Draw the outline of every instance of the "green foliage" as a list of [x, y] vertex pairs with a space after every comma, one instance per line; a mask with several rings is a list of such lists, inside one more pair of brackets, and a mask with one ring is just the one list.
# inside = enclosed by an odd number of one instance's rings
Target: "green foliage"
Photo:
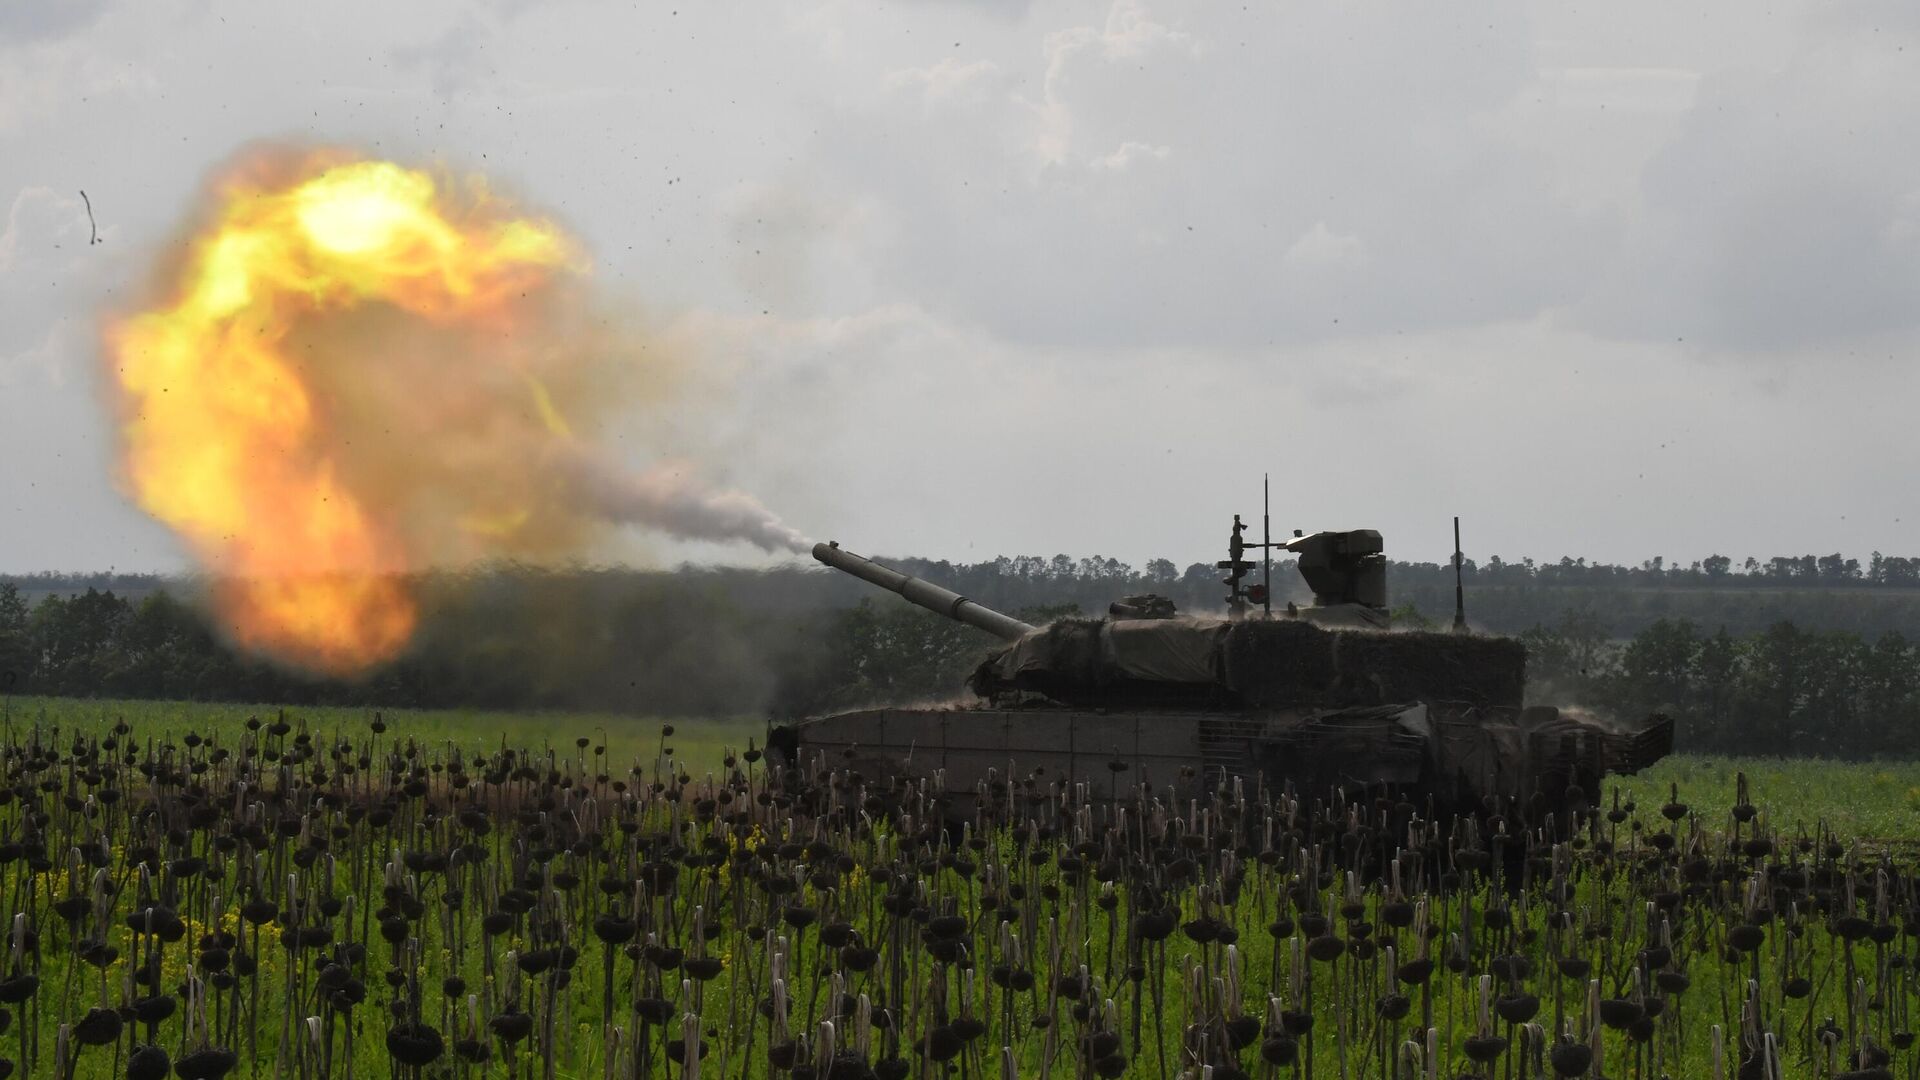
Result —
[[29, 606], [17, 586], [9, 582], [0, 583], [0, 691], [8, 691], [19, 685], [31, 674], [34, 664]]
[[1894, 630], [1870, 640], [1850, 630], [1815, 631], [1785, 620], [1740, 638], [1721, 627], [1709, 636], [1688, 619], [1659, 619], [1624, 641], [1613, 641], [1590, 611], [1570, 611], [1551, 626], [1535, 626], [1519, 635], [1529, 647], [1529, 692], [1538, 702], [1604, 706], [1628, 718], [1662, 710], [1678, 719], [1678, 742], [1685, 749], [1721, 753], [1809, 755], [1851, 758], [1915, 756], [1912, 733], [1920, 723], [1920, 650]]
[[1590, 700], [1604, 677], [1609, 645], [1609, 630], [1606, 624], [1590, 607], [1567, 609], [1552, 626], [1533, 626], [1517, 636], [1528, 649], [1530, 690], [1536, 694], [1573, 695], [1580, 700]]
[[1036, 604], [1021, 608], [1014, 612], [1017, 618], [1036, 626], [1044, 625], [1059, 619], [1081, 617], [1083, 613], [1079, 604], [1075, 602]]
[[815, 602], [751, 607], [761, 582], [749, 576], [733, 582], [708, 574], [561, 573], [509, 568], [479, 576], [428, 576], [417, 582], [423, 601], [422, 626], [404, 654], [358, 679], [318, 679], [242, 653], [223, 639], [205, 610], [164, 591], [148, 592], [137, 605], [108, 590], [47, 596], [25, 611], [20, 590], [0, 584], [0, 672], [15, 672], [11, 692], [82, 696], [428, 707], [481, 704], [512, 709], [614, 709], [673, 715], [713, 715], [763, 709], [785, 672], [803, 671], [818, 655], [810, 642], [828, 610]]
[[[46, 581], [0, 582], [0, 692], [91, 697], [284, 702], [295, 705], [590, 710], [677, 716], [765, 714], [787, 717], [885, 701], [929, 701], [953, 697], [993, 640], [836, 573], [796, 570], [557, 571], [508, 566], [474, 575], [425, 575], [413, 581], [424, 605], [420, 630], [404, 654], [358, 679], [316, 679], [247, 655], [229, 645], [191, 593], [135, 580], [133, 595], [88, 584], [72, 593], [34, 593]], [[1851, 588], [1828, 587], [1853, 578], [1847, 560], [1791, 558], [1735, 572], [1733, 560], [1704, 559], [1697, 574], [1653, 561], [1629, 572], [1568, 559], [1548, 567], [1491, 562], [1469, 570], [1469, 612], [1476, 626], [1506, 626], [1530, 648], [1530, 693], [1542, 703], [1603, 707], [1628, 718], [1663, 709], [1676, 715], [1681, 746], [1707, 751], [1911, 757], [1920, 720], [1920, 653], [1899, 628], [1920, 624], [1920, 589], [1902, 587], [1910, 561], [1878, 556]], [[1035, 623], [1092, 610], [1131, 592], [1171, 594], [1189, 612], [1218, 600], [1215, 570], [1154, 560], [1141, 573], [1116, 560], [1062, 556], [957, 565], [898, 559], [900, 567]], [[1423, 612], [1452, 610], [1451, 567], [1395, 564], [1396, 620], [1403, 626], [1431, 626]]]
[[991, 642], [976, 629], [906, 604], [865, 600], [832, 615], [815, 664], [783, 686], [775, 711], [786, 716], [882, 702], [907, 702], [951, 697], [958, 693], [968, 673], [985, 655]]
[[1432, 619], [1423, 614], [1413, 603], [1404, 603], [1390, 611], [1389, 616], [1392, 626], [1399, 629], [1421, 631], [1432, 631], [1438, 628], [1438, 624]]

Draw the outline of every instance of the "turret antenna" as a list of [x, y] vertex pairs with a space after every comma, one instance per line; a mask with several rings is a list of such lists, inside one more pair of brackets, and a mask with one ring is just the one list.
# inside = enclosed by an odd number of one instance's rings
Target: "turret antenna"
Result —
[[1463, 559], [1460, 540], [1459, 518], [1456, 514], [1453, 519], [1455, 547], [1453, 560], [1456, 577], [1456, 609], [1452, 629], [1455, 634], [1464, 634], [1468, 632], [1464, 606], [1463, 569]]
[[1263, 561], [1262, 601], [1264, 618], [1271, 619], [1271, 552], [1272, 548], [1270, 514], [1270, 474], [1263, 473], [1263, 534], [1262, 539]]

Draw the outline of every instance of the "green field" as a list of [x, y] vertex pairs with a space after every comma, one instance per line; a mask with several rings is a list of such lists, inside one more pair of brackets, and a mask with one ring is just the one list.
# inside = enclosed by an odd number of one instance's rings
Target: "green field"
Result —
[[1710, 821], [1717, 812], [1722, 822], [1735, 801], [1735, 777], [1743, 772], [1749, 781], [1749, 798], [1766, 813], [1770, 824], [1791, 833], [1803, 828], [1810, 832], [1822, 825], [1840, 836], [1868, 840], [1920, 841], [1920, 762], [1877, 762], [1855, 763], [1804, 759], [1748, 758], [1679, 754], [1634, 777], [1615, 778], [1613, 787], [1639, 804], [1635, 815], [1651, 823], [1655, 810], [1669, 799], [1672, 786], [1677, 784], [1681, 799]]
[[[122, 720], [133, 726], [136, 737], [179, 738], [190, 732], [231, 741], [240, 735], [249, 716], [269, 721], [279, 716], [318, 735], [360, 736], [378, 712], [395, 738], [416, 740], [422, 747], [482, 752], [508, 745], [574, 756], [580, 737], [607, 748], [606, 757], [623, 769], [635, 763], [650, 765], [663, 750], [696, 774], [720, 768], [726, 749], [745, 750], [749, 741], [763, 742], [766, 723], [760, 718], [667, 719], [604, 713], [515, 713], [465, 709], [441, 710], [372, 709], [25, 697], [11, 700], [8, 713], [13, 723], [98, 733]], [[1723, 816], [1734, 803], [1735, 776], [1744, 772], [1750, 783], [1750, 797], [1767, 812], [1773, 825], [1786, 830], [1824, 826], [1846, 837], [1920, 840], [1920, 761], [1863, 763], [1678, 754], [1636, 776], [1614, 778], [1611, 788], [1638, 804], [1636, 816], [1649, 821], [1677, 783], [1684, 800], [1704, 817]]]
[[19, 730], [34, 725], [96, 735], [124, 720], [135, 738], [180, 738], [190, 733], [234, 743], [245, 730], [249, 717], [268, 722], [280, 718], [319, 737], [337, 735], [356, 739], [367, 733], [376, 714], [386, 722], [390, 738], [415, 740], [425, 751], [457, 748], [468, 753], [495, 751], [504, 745], [573, 757], [582, 751], [577, 740], [587, 739], [586, 755], [604, 744], [607, 759], [622, 771], [636, 763], [650, 766], [663, 751], [690, 769], [719, 770], [727, 749], [745, 750], [749, 740], [764, 741], [765, 721], [757, 718], [663, 719], [606, 713], [512, 713], [470, 709], [424, 710], [350, 708], [22, 697], [9, 702], [5, 716]]
[[[24, 936], [0, 975], [0, 1056], [24, 1076], [120, 1077], [155, 1045], [190, 1071], [231, 1052], [230, 1074], [284, 1077], [685, 1077], [671, 1058], [687, 1038], [709, 1046], [706, 1078], [907, 1077], [1174, 1077], [1231, 1076], [1423, 1079], [1428, 1044], [1440, 1054], [1437, 1076], [1535, 1076], [1561, 1022], [1581, 1047], [1600, 1046], [1606, 1076], [1708, 1076], [1716, 1030], [1731, 1064], [1748, 996], [1785, 1075], [1838, 1075], [1878, 1048], [1912, 1042], [1920, 904], [1907, 843], [1920, 835], [1920, 765], [1677, 757], [1611, 786], [1632, 817], [1582, 828], [1579, 843], [1539, 849], [1524, 881], [1502, 880], [1500, 846], [1468, 822], [1434, 823], [1419, 844], [1340, 810], [1276, 804], [1154, 810], [1146, 799], [1043, 790], [991, 811], [982, 835], [902, 823], [938, 819], [927, 805], [889, 819], [846, 778], [817, 773], [772, 787], [766, 768], [731, 776], [720, 760], [763, 731], [761, 721], [442, 711], [370, 711], [21, 698], [8, 703], [0, 736], [0, 886]], [[1374, 851], [1441, 887], [1386, 888]], [[1758, 818], [1734, 824], [1735, 775], [1745, 774]], [[172, 1002], [155, 1023], [120, 1023], [164, 998]], [[143, 930], [177, 918], [175, 936]], [[106, 739], [98, 756], [74, 737]]]

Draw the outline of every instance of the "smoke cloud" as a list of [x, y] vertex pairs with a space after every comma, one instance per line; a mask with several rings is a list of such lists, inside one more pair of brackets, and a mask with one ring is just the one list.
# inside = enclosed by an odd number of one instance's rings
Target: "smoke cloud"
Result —
[[693, 462], [663, 461], [640, 471], [630, 471], [583, 448], [562, 456], [561, 473], [580, 502], [610, 522], [641, 525], [681, 539], [708, 541], [743, 541], [771, 553], [806, 553], [812, 541], [788, 526], [750, 494], [738, 490], [706, 488], [697, 478]]

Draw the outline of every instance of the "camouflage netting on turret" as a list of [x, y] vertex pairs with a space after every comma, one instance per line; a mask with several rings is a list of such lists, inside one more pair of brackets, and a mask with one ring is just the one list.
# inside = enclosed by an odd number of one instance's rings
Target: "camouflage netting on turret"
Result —
[[1058, 701], [1072, 703], [1125, 704], [1133, 701], [1208, 700], [1221, 697], [1220, 647], [1228, 625], [1218, 620], [1166, 619], [1075, 619], [1061, 619], [1017, 640], [983, 662], [968, 681], [974, 692], [986, 697], [1016, 692], [1038, 693]]
[[1124, 705], [1186, 701], [1195, 705], [1243, 704], [1262, 707], [1361, 706], [1428, 701], [1516, 707], [1522, 703], [1525, 675], [1525, 647], [1509, 639], [1412, 632], [1330, 631], [1303, 621], [1139, 620], [1063, 619], [1021, 638], [984, 662], [969, 682], [975, 692], [988, 697], [1016, 692], [1037, 693], [1063, 703]]
[[1108, 681], [1101, 664], [1099, 634], [1102, 620], [1064, 617], [1016, 640], [981, 664], [968, 683], [983, 696], [1015, 689], [1053, 695], [1079, 687], [1096, 687]]
[[1301, 620], [1243, 622], [1232, 625], [1222, 647], [1223, 682], [1250, 704], [1276, 705], [1325, 704], [1337, 679], [1333, 645], [1336, 634]]
[[1513, 639], [1418, 632], [1328, 631], [1298, 621], [1251, 621], [1235, 624], [1226, 636], [1223, 652], [1225, 684], [1249, 704], [1269, 707], [1308, 705], [1365, 705], [1420, 701], [1442, 701], [1495, 706], [1520, 706], [1524, 697], [1526, 654], [1524, 646]]

